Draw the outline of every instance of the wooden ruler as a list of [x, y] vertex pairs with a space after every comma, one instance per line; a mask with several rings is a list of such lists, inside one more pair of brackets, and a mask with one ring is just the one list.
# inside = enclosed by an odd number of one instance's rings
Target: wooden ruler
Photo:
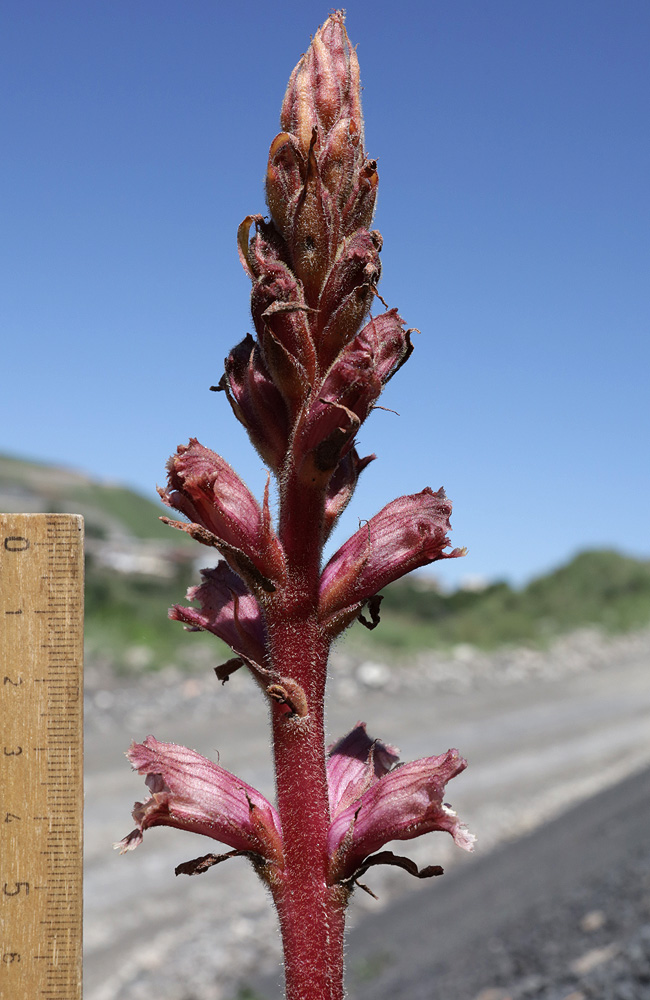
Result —
[[81, 1000], [83, 759], [83, 721], [82, 672], [83, 640], [83, 519], [76, 515], [60, 514], [0, 515], [0, 998], [8, 1000]]

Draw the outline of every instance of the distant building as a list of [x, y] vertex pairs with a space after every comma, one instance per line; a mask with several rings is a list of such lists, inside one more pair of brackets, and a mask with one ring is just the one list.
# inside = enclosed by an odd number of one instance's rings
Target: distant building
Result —
[[187, 549], [163, 543], [156, 540], [141, 540], [127, 537], [105, 539], [86, 538], [86, 550], [97, 566], [128, 575], [140, 575], [168, 579], [173, 578], [179, 565], [189, 565], [194, 562], [195, 552]]

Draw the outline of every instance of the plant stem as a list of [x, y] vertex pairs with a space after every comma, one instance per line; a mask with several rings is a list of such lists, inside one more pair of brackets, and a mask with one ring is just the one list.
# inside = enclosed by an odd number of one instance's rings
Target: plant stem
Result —
[[266, 616], [272, 662], [277, 673], [298, 683], [305, 693], [308, 713], [305, 717], [288, 714], [284, 706], [274, 705], [272, 723], [278, 810], [282, 824], [285, 866], [283, 875], [274, 890], [284, 947], [287, 1000], [343, 1000], [343, 940], [345, 903], [340, 888], [328, 886], [328, 861], [327, 838], [330, 822], [324, 740], [324, 698], [329, 642], [322, 634], [317, 615], [323, 507], [322, 491], [306, 489], [291, 472], [285, 479], [281, 502], [280, 531], [289, 566], [289, 580], [280, 600], [272, 602]]
[[279, 813], [282, 820], [285, 862], [284, 877], [275, 895], [284, 947], [287, 1000], [342, 1000], [344, 907], [338, 890], [328, 886], [327, 830], [329, 825], [326, 788], [324, 784], [324, 755], [322, 719], [290, 720], [274, 709], [274, 749]]

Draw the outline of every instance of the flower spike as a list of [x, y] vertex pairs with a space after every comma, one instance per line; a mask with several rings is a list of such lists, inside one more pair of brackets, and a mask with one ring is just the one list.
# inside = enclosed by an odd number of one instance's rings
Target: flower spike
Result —
[[[433, 830], [447, 831], [461, 848], [472, 850], [473, 838], [442, 799], [447, 782], [466, 767], [457, 750], [400, 765], [397, 748], [372, 739], [361, 722], [325, 753], [324, 710], [327, 664], [331, 641], [356, 619], [371, 629], [379, 624], [380, 589], [419, 566], [464, 554], [449, 543], [451, 505], [442, 489], [398, 497], [361, 526], [323, 566], [323, 545], [354, 492], [360, 473], [376, 456], [359, 457], [357, 435], [376, 405], [385, 385], [411, 356], [411, 330], [380, 294], [382, 236], [372, 225], [378, 182], [377, 164], [365, 151], [358, 58], [346, 32], [343, 11], [334, 11], [319, 29], [291, 75], [281, 109], [280, 130], [270, 144], [265, 183], [269, 217], [247, 213], [237, 232], [238, 255], [251, 284], [252, 329], [229, 353], [218, 385], [269, 471], [261, 505], [227, 462], [193, 438], [170, 459], [162, 500], [188, 520], [169, 523], [221, 553], [224, 561], [202, 573], [202, 582], [186, 592], [190, 605], [174, 604], [168, 615], [191, 631], [209, 631], [229, 645], [235, 655], [215, 670], [222, 682], [245, 663], [265, 696], [272, 728], [278, 811], [257, 791], [195, 751], [150, 737], [128, 750], [133, 767], [145, 776], [151, 796], [134, 807], [135, 829], [117, 845], [125, 852], [137, 846], [150, 826], [170, 826], [204, 834], [228, 846], [226, 854], [206, 854], [178, 866], [175, 872], [196, 875], [232, 856], [247, 855], [273, 895], [283, 939], [287, 996], [295, 1000], [342, 1000], [345, 907], [362, 873], [379, 864], [397, 865], [420, 879], [443, 873], [439, 865], [422, 868], [384, 848], [391, 840], [405, 840]], [[379, 300], [386, 311], [370, 317]]]

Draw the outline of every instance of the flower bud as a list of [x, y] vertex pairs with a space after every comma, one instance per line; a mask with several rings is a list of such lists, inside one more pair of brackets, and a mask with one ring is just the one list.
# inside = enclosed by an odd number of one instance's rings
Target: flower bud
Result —
[[328, 484], [325, 503], [323, 530], [323, 541], [328, 537], [341, 514], [345, 509], [355, 490], [359, 476], [369, 463], [377, 457], [373, 454], [360, 459], [355, 448], [351, 448], [339, 462]]
[[405, 362], [412, 352], [409, 330], [405, 330], [403, 321], [394, 309], [370, 321], [344, 349], [330, 369], [320, 393], [322, 399], [335, 401], [345, 406], [355, 413], [361, 424], [366, 419], [386, 383]]
[[410, 336], [396, 310], [391, 310], [368, 323], [352, 342], [345, 347], [330, 369], [317, 398], [304, 413], [294, 435], [293, 448], [293, 461], [299, 474], [305, 482], [327, 482], [328, 477], [349, 452], [354, 438], [360, 426], [370, 413], [385, 384], [409, 357], [412, 350]]
[[266, 182], [267, 202], [273, 219], [280, 233], [286, 233], [295, 210], [295, 206], [300, 195], [306, 174], [306, 161], [295, 136], [280, 132], [272, 142], [269, 153]]
[[342, 211], [341, 232], [343, 236], [354, 232], [358, 229], [368, 228], [372, 220], [377, 195], [378, 177], [376, 160], [366, 160], [361, 169], [356, 173], [354, 187], [349, 198]]
[[287, 89], [281, 111], [281, 124], [284, 131], [295, 135], [305, 155], [309, 148], [314, 126], [325, 136], [340, 118], [355, 119], [363, 142], [360, 91], [359, 65], [356, 54], [350, 43], [344, 24], [344, 12], [335, 10], [316, 33], [308, 50], [293, 71]]
[[317, 323], [314, 334], [321, 370], [326, 371], [343, 348], [356, 334], [372, 303], [381, 271], [379, 256], [381, 244], [377, 234], [362, 230], [345, 240], [329, 273], [321, 295]]
[[293, 268], [304, 287], [306, 302], [313, 307], [317, 305], [321, 288], [335, 257], [338, 244], [340, 215], [336, 212], [332, 195], [323, 184], [314, 150], [316, 135], [309, 150], [305, 182], [290, 219], [286, 238]]
[[215, 390], [225, 391], [235, 416], [246, 429], [252, 443], [266, 464], [277, 473], [281, 467], [286, 454], [289, 436], [289, 415], [285, 401], [270, 377], [262, 360], [260, 349], [249, 333], [231, 352], [225, 363], [225, 372]]
[[333, 307], [330, 300], [319, 304], [319, 297], [328, 274], [341, 250], [340, 240], [369, 225], [372, 216], [377, 179], [375, 163], [365, 160], [358, 60], [345, 30], [343, 13], [336, 10], [317, 32], [307, 52], [293, 71], [282, 106], [281, 123], [283, 130], [274, 140], [270, 150], [266, 181], [267, 201], [275, 224], [286, 241], [292, 269], [303, 284], [306, 302], [326, 316]]

